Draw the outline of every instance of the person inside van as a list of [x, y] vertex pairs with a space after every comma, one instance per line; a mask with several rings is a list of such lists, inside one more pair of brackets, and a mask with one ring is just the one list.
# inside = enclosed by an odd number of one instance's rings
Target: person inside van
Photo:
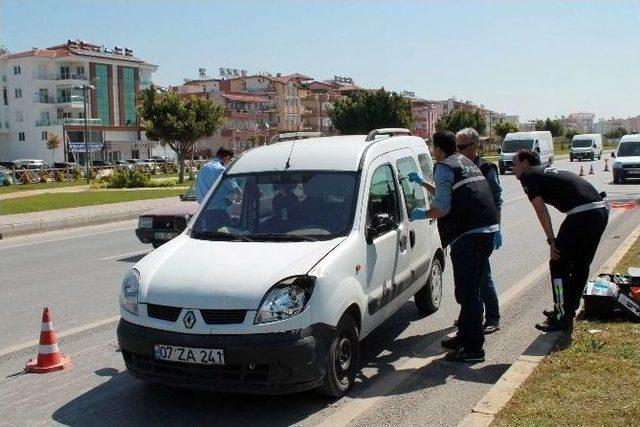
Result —
[[441, 341], [442, 347], [454, 350], [446, 355], [447, 361], [475, 363], [485, 361], [483, 321], [483, 303], [480, 296], [481, 273], [483, 265], [487, 262], [494, 248], [494, 236], [499, 230], [499, 215], [490, 187], [479, 168], [470, 160], [456, 151], [456, 139], [454, 133], [447, 131], [438, 131], [433, 136], [433, 155], [437, 162], [435, 166], [434, 175], [435, 186], [425, 184], [424, 178], [415, 173], [408, 174], [409, 179], [420, 184], [429, 191], [435, 190], [435, 207], [425, 210], [416, 208], [411, 212], [412, 218], [437, 218], [442, 247], [451, 246], [451, 258], [453, 270], [456, 301], [461, 305], [457, 333], [454, 337]]
[[[573, 323], [589, 273], [589, 269], [608, 221], [608, 208], [599, 193], [589, 182], [570, 171], [542, 167], [540, 158], [537, 152], [530, 150], [519, 150], [514, 159], [514, 172], [534, 208], [550, 247], [550, 267], [554, 304], [554, 310], [543, 310], [547, 320], [535, 325], [537, 329], [547, 332], [572, 329]], [[566, 214], [566, 218], [561, 225], [556, 238], [546, 203]]]
[[[465, 128], [456, 133], [456, 141], [458, 152], [474, 162], [478, 167], [489, 184], [500, 217], [503, 202], [502, 195], [502, 189], [499, 180], [499, 176], [498, 169], [495, 163], [488, 162], [479, 156], [479, 148], [480, 138], [478, 132], [472, 128]], [[484, 304], [485, 314], [484, 333], [489, 334], [495, 332], [500, 328], [499, 323], [500, 319], [498, 298], [495, 286], [493, 281], [489, 259], [487, 258], [485, 263], [482, 267], [481, 297]], [[502, 245], [502, 237], [501, 228], [494, 234], [494, 250], [498, 250]]]

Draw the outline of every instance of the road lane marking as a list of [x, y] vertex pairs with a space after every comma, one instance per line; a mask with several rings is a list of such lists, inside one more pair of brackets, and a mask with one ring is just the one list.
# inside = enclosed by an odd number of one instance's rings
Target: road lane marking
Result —
[[98, 259], [102, 261], [103, 261], [121, 258], [125, 258], [149, 254], [150, 253], [149, 249], [144, 251], [139, 251], [120, 254], [110, 256], [101, 258]]
[[[415, 357], [409, 357], [407, 361], [396, 367], [391, 372], [376, 379], [372, 385], [356, 392], [353, 396], [348, 396], [350, 400], [341, 406], [332, 414], [315, 425], [322, 427], [330, 427], [347, 426], [374, 405], [384, 399], [388, 398], [393, 390], [400, 386], [414, 374], [436, 360], [445, 357], [440, 343], [440, 339], [436, 339], [422, 350], [414, 351], [414, 355], [426, 354], [431, 355], [423, 358]], [[529, 274], [512, 286], [500, 293], [498, 297], [500, 308], [504, 308], [541, 279], [545, 274], [549, 275], [549, 263], [545, 261], [537, 266]], [[414, 347], [419, 349], [433, 338], [429, 336]], [[616, 212], [611, 215], [609, 223], [613, 222], [622, 213]]]
[[90, 233], [74, 236], [70, 236], [33, 242], [30, 242], [0, 247], [0, 250], [34, 245], [53, 242], [61, 241], [92, 236], [130, 230], [136, 227], [132, 226], [124, 228], [120, 228], [116, 229]]

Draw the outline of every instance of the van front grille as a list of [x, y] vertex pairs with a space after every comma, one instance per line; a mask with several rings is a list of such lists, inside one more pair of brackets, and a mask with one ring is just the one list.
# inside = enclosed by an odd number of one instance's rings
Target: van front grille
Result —
[[243, 323], [246, 316], [246, 310], [223, 310], [201, 309], [200, 312], [206, 324], [239, 324]]
[[164, 306], [165, 305], [147, 304], [147, 313], [149, 317], [168, 321], [175, 322], [178, 318], [182, 310], [182, 307]]

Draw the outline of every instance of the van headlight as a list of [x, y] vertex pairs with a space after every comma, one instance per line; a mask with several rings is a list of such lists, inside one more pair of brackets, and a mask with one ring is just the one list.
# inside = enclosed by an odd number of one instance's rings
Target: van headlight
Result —
[[152, 228], [153, 226], [153, 218], [149, 216], [142, 216], [140, 217], [139, 218], [139, 222], [138, 227], [141, 228]]
[[622, 168], [622, 163], [617, 161], [616, 160], [613, 164], [613, 168], [615, 169], [619, 169]]
[[125, 310], [132, 314], [137, 316], [139, 311], [138, 308], [138, 298], [140, 275], [136, 269], [131, 269], [125, 276], [122, 283], [122, 287], [120, 295], [120, 306]]
[[314, 276], [302, 275], [287, 278], [279, 282], [270, 289], [264, 297], [256, 314], [254, 324], [270, 323], [291, 318], [301, 313], [305, 308], [312, 294], [316, 279]]

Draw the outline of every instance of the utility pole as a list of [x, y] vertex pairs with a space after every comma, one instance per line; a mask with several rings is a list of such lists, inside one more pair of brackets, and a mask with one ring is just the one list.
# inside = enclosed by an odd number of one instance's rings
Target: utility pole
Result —
[[87, 184], [90, 184], [90, 177], [89, 154], [90, 150], [89, 149], [90, 139], [88, 134], [89, 130], [88, 120], [87, 113], [87, 98], [88, 90], [93, 90], [96, 88], [92, 85], [88, 85], [84, 85], [74, 87], [77, 89], [82, 89], [83, 93], [83, 103], [84, 125], [84, 133], [85, 155], [85, 168], [86, 178]]

